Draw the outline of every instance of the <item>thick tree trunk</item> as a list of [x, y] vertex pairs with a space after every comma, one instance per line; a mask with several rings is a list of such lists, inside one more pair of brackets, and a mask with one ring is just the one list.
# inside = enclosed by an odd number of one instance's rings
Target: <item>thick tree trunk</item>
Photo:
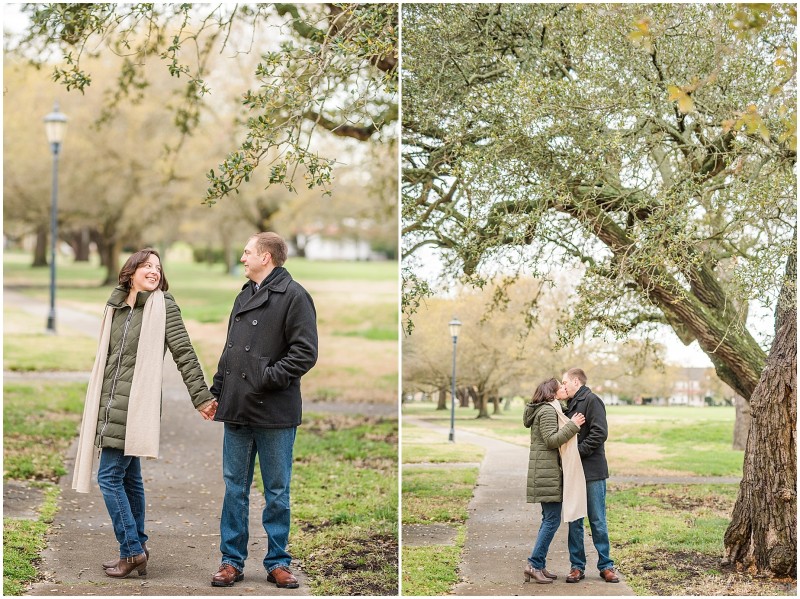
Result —
[[490, 418], [488, 411], [488, 396], [486, 392], [472, 386], [471, 391], [474, 397], [474, 403], [475, 407], [478, 411], [476, 418]]
[[242, 255], [237, 253], [240, 249], [234, 246], [233, 241], [233, 237], [234, 233], [232, 232], [229, 224], [224, 224], [219, 227], [220, 239], [222, 244], [225, 272], [229, 274], [234, 274], [238, 259]]
[[470, 393], [468, 388], [457, 388], [456, 395], [457, 393], [457, 398], [459, 403], [459, 407], [465, 408], [469, 407]]
[[74, 253], [76, 262], [85, 262], [89, 261], [90, 253], [90, 237], [88, 227], [82, 227], [76, 231], [72, 231], [69, 236], [69, 241]]
[[743, 397], [737, 394], [734, 399], [735, 403], [735, 420], [732, 449], [742, 450], [746, 449], [747, 437], [751, 421], [750, 414], [750, 405]]
[[48, 229], [47, 225], [41, 225], [36, 228], [36, 240], [32, 265], [32, 267], [43, 267], [48, 265], [47, 255], [48, 247]]
[[437, 410], [445, 410], [448, 408], [447, 403], [447, 393], [445, 389], [438, 389], [438, 397]]
[[297, 233], [293, 233], [290, 238], [293, 245], [296, 251], [296, 256], [300, 258], [305, 258], [306, 254], [305, 241], [301, 242]]
[[724, 538], [726, 560], [741, 570], [763, 575], [796, 577], [797, 568], [797, 529], [796, 398], [797, 333], [796, 280], [796, 256], [793, 251], [787, 263], [786, 276], [776, 312], [776, 332], [765, 368], [750, 400], [751, 425], [746, 448], [742, 481], [730, 524]]
[[97, 246], [101, 266], [106, 269], [106, 275], [101, 285], [115, 285], [118, 283], [119, 265], [119, 255], [121, 248], [121, 243], [116, 240], [116, 233], [107, 223], [103, 230], [92, 229], [90, 233], [91, 238]]
[[105, 244], [101, 252], [101, 260], [106, 269], [106, 275], [102, 285], [116, 285], [119, 280], [119, 257], [120, 249], [118, 243], [111, 242]]
[[495, 394], [491, 396], [490, 400], [493, 402], [494, 406], [493, 414], [500, 414], [501, 412], [500, 404], [500, 400], [499, 396]]
[[105, 249], [107, 244], [106, 240], [104, 236], [99, 230], [95, 229], [90, 229], [90, 238], [96, 245], [100, 261], [100, 266], [107, 268], [107, 265], [105, 261], [107, 257], [107, 253]]

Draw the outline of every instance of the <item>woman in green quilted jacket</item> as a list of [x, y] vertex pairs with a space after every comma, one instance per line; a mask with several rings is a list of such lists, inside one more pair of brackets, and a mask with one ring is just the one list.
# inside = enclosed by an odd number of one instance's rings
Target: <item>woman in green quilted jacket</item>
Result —
[[549, 403], [556, 399], [567, 399], [557, 379], [551, 378], [538, 386], [524, 412], [523, 424], [531, 430], [531, 438], [527, 486], [527, 502], [532, 503], [541, 503], [542, 521], [532, 553], [524, 570], [525, 580], [533, 579], [536, 583], [545, 584], [551, 583], [558, 577], [546, 569], [546, 557], [551, 542], [560, 525], [562, 502], [563, 482], [558, 448], [579, 432], [580, 427], [585, 421], [583, 414], [575, 414], [570, 421], [560, 428], [556, 408]]
[[93, 453], [99, 452], [98, 482], [119, 544], [119, 557], [103, 563], [104, 572], [110, 577], [125, 578], [135, 570], [145, 576], [149, 554], [146, 544], [148, 538], [144, 530], [146, 504], [141, 469], [141, 457], [158, 458], [161, 408], [161, 384], [165, 351], [169, 350], [180, 372], [194, 406], [205, 420], [213, 420], [216, 404], [204, 380], [204, 376], [173, 296], [167, 292], [168, 285], [158, 252], [152, 249], [144, 249], [135, 253], [126, 261], [119, 274], [119, 285], [114, 289], [106, 306], [98, 351], [88, 389], [72, 487], [79, 492], [89, 492]]

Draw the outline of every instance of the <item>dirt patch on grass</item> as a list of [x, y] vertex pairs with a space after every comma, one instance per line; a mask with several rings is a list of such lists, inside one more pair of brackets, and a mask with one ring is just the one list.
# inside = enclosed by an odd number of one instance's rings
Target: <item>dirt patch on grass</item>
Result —
[[677, 512], [693, 512], [701, 508], [706, 509], [722, 517], [729, 517], [731, 508], [729, 497], [722, 497], [713, 495], [695, 496], [689, 496], [680, 488], [669, 487], [655, 490], [653, 495], [666, 503]]
[[665, 457], [660, 447], [653, 444], [633, 444], [621, 442], [606, 441], [605, 446], [606, 454], [609, 464], [616, 474], [624, 473], [629, 476], [677, 476], [681, 475], [692, 476], [691, 472], [677, 471], [673, 469], [665, 469], [658, 466], [658, 461]]
[[[378, 281], [350, 280], [346, 281], [346, 292], [343, 296], [343, 282], [339, 280], [314, 280], [303, 283], [307, 290], [316, 298], [326, 296], [330, 302], [339, 299], [342, 304], [346, 302], [364, 304], [379, 303], [390, 301], [396, 301], [398, 290], [398, 281]], [[316, 303], [321, 303], [317, 299]]]
[[710, 556], [694, 552], [674, 552], [658, 551], [639, 555], [635, 564], [621, 564], [620, 567], [625, 574], [636, 578], [635, 582], [644, 587], [644, 594], [662, 596], [688, 595], [695, 596], [765, 596], [796, 595], [796, 579], [759, 579], [746, 574], [737, 572], [731, 566], [723, 565], [721, 557]]
[[654, 444], [633, 444], [616, 441], [606, 441], [605, 446], [607, 456], [612, 457], [617, 460], [623, 460], [630, 463], [635, 464], [647, 461], [653, 461], [661, 459], [664, 457], [660, 447]]
[[[322, 417], [312, 419], [303, 425], [305, 429], [316, 434], [321, 434], [363, 426], [369, 427], [386, 422], [386, 418], [343, 414], [329, 414]], [[364, 436], [370, 440], [378, 440], [396, 444], [398, 439], [396, 430], [385, 435], [376, 433], [368, 433]]]
[[342, 546], [331, 546], [319, 547], [306, 557], [304, 567], [314, 581], [321, 581], [319, 590], [324, 591], [330, 585], [335, 585], [338, 594], [347, 595], [384, 596], [398, 595], [398, 543], [395, 537], [386, 534], [365, 535]]

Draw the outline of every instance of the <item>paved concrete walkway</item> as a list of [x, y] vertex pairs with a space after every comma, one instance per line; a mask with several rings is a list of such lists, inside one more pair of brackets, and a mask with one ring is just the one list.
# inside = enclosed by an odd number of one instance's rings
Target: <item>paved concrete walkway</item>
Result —
[[[464, 431], [457, 431], [456, 440], [483, 446], [486, 450], [473, 497], [468, 506], [467, 535], [460, 571], [461, 582], [452, 590], [454, 595], [491, 596], [542, 595], [549, 596], [619, 596], [635, 595], [620, 572], [621, 583], [615, 584], [606, 583], [600, 579], [596, 567], [597, 555], [588, 532], [585, 536], [587, 561], [586, 578], [578, 584], [566, 584], [565, 579], [570, 567], [567, 546], [567, 526], [562, 523], [551, 545], [547, 563], [548, 570], [560, 576], [553, 584], [543, 585], [523, 582], [523, 570], [534, 543], [541, 520], [540, 506], [525, 502], [528, 448]], [[448, 429], [419, 419], [406, 418], [406, 422], [422, 427], [439, 430], [445, 436]], [[614, 544], [611, 538], [613, 559]]]

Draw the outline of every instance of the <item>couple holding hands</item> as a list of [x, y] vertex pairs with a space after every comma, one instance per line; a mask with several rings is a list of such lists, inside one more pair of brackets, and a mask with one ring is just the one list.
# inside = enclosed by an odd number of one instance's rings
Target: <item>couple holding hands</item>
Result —
[[282, 588], [298, 588], [298, 581], [289, 568], [291, 556], [287, 551], [290, 522], [290, 485], [295, 434], [302, 417], [300, 378], [316, 364], [318, 349], [316, 314], [312, 299], [283, 266], [288, 254], [286, 242], [275, 233], [265, 232], [250, 237], [241, 257], [247, 282], [235, 300], [229, 320], [227, 337], [216, 374], [209, 390], [174, 297], [167, 292], [168, 285], [158, 252], [148, 248], [134, 253], [126, 262], [104, 311], [97, 354], [88, 386], [75, 464], [72, 488], [81, 493], [90, 492], [94, 457], [99, 456], [97, 479], [119, 546], [119, 556], [102, 564], [106, 576], [123, 579], [135, 571], [145, 576], [150, 556], [145, 529], [145, 498], [140, 459], [159, 457], [163, 361], [167, 349], [171, 352], [193, 404], [204, 419], [224, 422], [222, 469], [225, 491], [220, 523], [222, 564], [212, 578], [211, 585], [229, 587], [242, 580], [248, 547], [249, 495], [258, 454], [266, 504], [262, 520], [268, 536], [268, 550], [263, 562], [269, 581]]
[[[605, 407], [601, 399], [586, 386], [587, 376], [581, 368], [572, 368], [564, 373], [561, 384], [553, 377], [538, 386], [524, 412], [523, 423], [531, 432], [527, 485], [527, 503], [541, 503], [542, 521], [534, 547], [524, 570], [525, 582], [532, 581], [541, 584], [551, 584], [558, 576], [546, 570], [546, 558], [549, 547], [562, 521], [569, 523], [568, 545], [570, 558], [570, 571], [565, 582], [576, 583], [585, 578], [584, 517], [588, 516], [593, 542], [598, 554], [598, 569], [603, 580], [610, 583], [619, 582], [610, 553], [605, 504], [608, 468], [603, 445], [608, 435]], [[562, 410], [561, 401], [567, 401], [566, 411]]]

